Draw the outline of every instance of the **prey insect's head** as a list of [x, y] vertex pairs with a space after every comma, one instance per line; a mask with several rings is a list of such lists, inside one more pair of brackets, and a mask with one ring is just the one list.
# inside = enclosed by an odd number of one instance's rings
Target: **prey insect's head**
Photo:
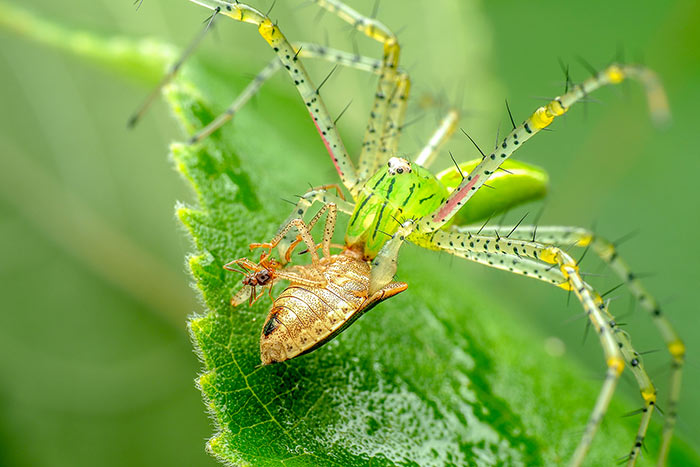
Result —
[[388, 162], [388, 173], [391, 175], [398, 175], [406, 173], [411, 173], [412, 171], [411, 165], [409, 161], [403, 158], [397, 157], [391, 157]]
[[[250, 306], [262, 296], [265, 289], [271, 294], [273, 285], [276, 278], [275, 271], [281, 268], [280, 263], [264, 255], [259, 263], [255, 263], [245, 258], [238, 259], [224, 265], [224, 269], [240, 273], [244, 276], [242, 280], [243, 287], [231, 298], [231, 306], [237, 306], [248, 300]], [[262, 287], [264, 290], [257, 294], [257, 287]], [[234, 267], [239, 266], [241, 269]]]
[[256, 286], [263, 286], [268, 284], [272, 278], [272, 274], [267, 269], [263, 269], [252, 274], [247, 274], [242, 281], [243, 285]]
[[[237, 272], [243, 275], [242, 284], [250, 286], [264, 286], [269, 284], [274, 278], [274, 271], [280, 267], [279, 262], [265, 257], [259, 264], [254, 263], [246, 259], [235, 260], [224, 265], [224, 269]], [[237, 266], [243, 269], [238, 269], [233, 266]]]

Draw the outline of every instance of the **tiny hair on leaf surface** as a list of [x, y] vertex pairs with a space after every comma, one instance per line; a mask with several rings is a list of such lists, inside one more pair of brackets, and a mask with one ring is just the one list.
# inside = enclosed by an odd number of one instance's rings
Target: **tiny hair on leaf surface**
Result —
[[[195, 146], [177, 143], [170, 146], [174, 165], [195, 191], [196, 203], [178, 205], [177, 214], [189, 233], [194, 250], [187, 260], [205, 311], [190, 320], [190, 329], [205, 369], [197, 381], [218, 432], [208, 441], [208, 449], [223, 462], [235, 465], [434, 465], [500, 464], [547, 465], [564, 463], [577, 442], [600, 383], [586, 374], [570, 356], [555, 358], [545, 352], [544, 340], [527, 325], [527, 310], [505, 310], [464, 281], [464, 266], [448, 266], [430, 253], [413, 249], [403, 253], [399, 278], [409, 284], [409, 291], [381, 304], [320, 350], [284, 363], [259, 367], [259, 334], [270, 303], [262, 298], [254, 306], [231, 308], [229, 301], [241, 278], [221, 267], [232, 259], [249, 254], [248, 243], [271, 238], [289, 208], [279, 197], [290, 197], [307, 187], [308, 172], [320, 170], [322, 180], [329, 180], [325, 153], [298, 97], [272, 88], [260, 94], [257, 105], [244, 109], [230, 125]], [[167, 100], [187, 137], [211, 121], [249, 80], [240, 69], [191, 63], [166, 91]], [[636, 417], [620, 418], [639, 407], [618, 393], [586, 461], [591, 465], [608, 465], [628, 451], [629, 434], [636, 430]], [[160, 48], [152, 43], [120, 42], [119, 54], [108, 45], [113, 42], [83, 33], [81, 39], [93, 45], [86, 58], [133, 77], [134, 63], [151, 61]], [[699, 457], [676, 437], [670, 454], [669, 465], [697, 465]], [[82, 51], [60, 45], [74, 33], [66, 28], [44, 42], [77, 55]], [[651, 454], [641, 457], [639, 465], [651, 465], [659, 440], [650, 435], [645, 443]], [[162, 64], [172, 59], [172, 48], [162, 45]]]

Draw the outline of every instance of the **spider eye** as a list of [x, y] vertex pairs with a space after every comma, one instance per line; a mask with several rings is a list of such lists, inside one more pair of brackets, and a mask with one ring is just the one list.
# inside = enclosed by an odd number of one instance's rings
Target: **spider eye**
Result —
[[398, 174], [402, 174], [403, 172], [403, 168], [399, 167], [396, 171]]

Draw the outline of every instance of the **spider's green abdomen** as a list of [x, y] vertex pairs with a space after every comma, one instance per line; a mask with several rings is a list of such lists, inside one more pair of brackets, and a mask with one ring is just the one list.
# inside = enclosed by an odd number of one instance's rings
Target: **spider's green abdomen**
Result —
[[362, 250], [366, 259], [374, 259], [383, 246], [397, 230], [400, 224], [406, 220], [419, 218], [433, 212], [448, 195], [447, 189], [428, 171], [417, 165], [409, 165], [404, 159], [392, 158], [388, 169], [381, 169], [366, 182], [358, 198], [346, 232], [345, 244], [349, 247]]

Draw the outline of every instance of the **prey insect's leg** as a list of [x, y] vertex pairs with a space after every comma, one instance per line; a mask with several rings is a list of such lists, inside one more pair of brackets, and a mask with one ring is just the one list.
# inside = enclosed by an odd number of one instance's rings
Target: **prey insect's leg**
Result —
[[[255, 76], [254, 81], [250, 83], [226, 110], [205, 127], [194, 135], [190, 140], [191, 144], [201, 141], [229, 121], [245, 105], [267, 80], [273, 76], [283, 65], [276, 56], [266, 67]], [[378, 74], [381, 68], [381, 61], [374, 59], [310, 43], [295, 43], [294, 46], [296, 58], [307, 58], [322, 59], [334, 63], [368, 72]]]
[[[598, 331], [608, 367], [605, 380], [597, 401], [589, 419], [583, 436], [571, 460], [571, 465], [580, 465], [583, 460], [611, 400], [617, 381], [627, 362], [636, 379], [645, 402], [646, 412], [635, 443], [635, 449], [641, 448], [643, 440], [656, 399], [656, 391], [626, 333], [620, 330], [599, 294], [594, 291], [582, 278], [575, 260], [559, 247], [529, 240], [518, 240], [506, 237], [444, 231], [440, 230], [430, 235], [416, 237], [434, 248], [458, 255], [462, 252], [489, 254], [496, 261], [501, 254], [509, 258], [528, 259], [542, 263], [544, 274], [540, 273], [544, 278], [553, 266], [557, 266], [565, 280], [559, 287], [574, 291], [594, 327]], [[629, 457], [629, 464], [633, 465], [637, 459], [635, 455]]]
[[[359, 31], [369, 37], [383, 44], [383, 52], [382, 65], [378, 85], [362, 145], [358, 168], [358, 178], [360, 182], [365, 181], [376, 171], [381, 150], [380, 143], [382, 135], [386, 128], [391, 99], [395, 94], [399, 100], [399, 107], [406, 104], [401, 104], [401, 96], [408, 93], [410, 83], [406, 74], [399, 75], [397, 71], [400, 51], [398, 40], [391, 30], [382, 23], [372, 18], [366, 17], [338, 0], [313, 0], [321, 6], [355, 27]], [[393, 117], [397, 120], [392, 124], [398, 129], [401, 125], [402, 111], [398, 110]]]
[[[303, 218], [308, 210], [316, 201], [325, 205], [331, 203], [335, 204], [340, 211], [351, 216], [354, 206], [349, 202], [344, 200], [339, 186], [334, 184], [311, 189], [305, 195], [301, 196], [295, 207], [290, 215], [282, 225], [280, 231], [293, 220]], [[296, 240], [296, 235], [289, 233], [279, 241], [278, 250], [280, 259], [284, 262], [289, 262], [288, 255], [291, 253], [290, 248]], [[337, 190], [337, 195], [329, 191], [333, 189]]]
[[193, 2], [216, 11], [235, 20], [256, 25], [261, 36], [266, 40], [288, 72], [305, 104], [344, 185], [352, 192], [357, 191], [357, 174], [333, 121], [311, 80], [295, 51], [277, 26], [264, 14], [252, 7], [236, 1], [216, 0], [189, 0]]
[[[659, 331], [672, 358], [669, 394], [666, 410], [659, 459], [659, 464], [665, 464], [677, 416], [677, 406], [680, 395], [682, 370], [685, 356], [685, 345], [653, 296], [647, 291], [628, 265], [618, 254], [615, 244], [587, 229], [558, 226], [518, 226], [517, 230], [510, 226], [504, 227], [496, 226], [488, 228], [504, 238], [507, 234], [511, 239], [531, 239], [536, 236], [538, 241], [552, 244], [582, 247], [590, 247], [618, 276], [625, 283], [636, 300], [650, 315], [655, 325]], [[652, 413], [651, 400], [643, 393], [645, 405], [642, 410], [643, 416], [635, 445], [629, 454], [630, 461], [639, 457], [641, 446], [637, 444], [643, 440], [645, 430]], [[469, 228], [460, 227], [455, 229], [461, 232], [468, 232]], [[470, 233], [476, 233], [474, 228]]]
[[572, 105], [602, 86], [620, 83], [626, 78], [637, 79], [645, 86], [652, 116], [658, 122], [668, 117], [668, 107], [663, 89], [654, 73], [642, 66], [613, 64], [601, 72], [579, 84], [573, 86], [570, 91], [561, 96], [557, 97], [545, 106], [538, 108], [527, 120], [510, 132], [494, 152], [486, 156], [483, 160], [433, 213], [420, 219], [416, 225], [416, 230], [422, 233], [435, 231], [447, 223], [453, 216], [471, 197], [515, 150], [535, 134], [550, 125], [554, 118], [563, 115]]
[[426, 168], [430, 167], [442, 146], [446, 143], [458, 127], [459, 113], [456, 109], [451, 109], [445, 116], [436, 130], [431, 137], [428, 143], [421, 151], [415, 161], [416, 164]]

